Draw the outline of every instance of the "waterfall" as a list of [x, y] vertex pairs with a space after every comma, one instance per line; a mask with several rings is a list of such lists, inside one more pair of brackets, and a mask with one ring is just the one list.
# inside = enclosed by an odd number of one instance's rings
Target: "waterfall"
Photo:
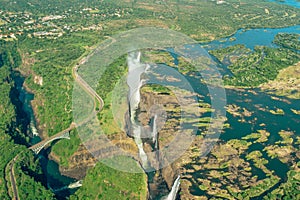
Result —
[[128, 96], [130, 111], [130, 117], [132, 124], [134, 121], [134, 117], [140, 101], [140, 89], [143, 85], [143, 80], [141, 80], [141, 75], [145, 72], [146, 68], [145, 64], [140, 63], [140, 57], [141, 53], [139, 51], [137, 55], [133, 52], [130, 52], [127, 59], [128, 65], [129, 70], [128, 68], [129, 73], [127, 77], [127, 83], [129, 87], [129, 96]]
[[143, 143], [141, 139], [141, 128], [142, 130], [141, 126], [133, 125], [134, 139], [136, 144], [137, 144], [139, 151], [139, 155], [141, 159], [143, 168], [146, 169], [149, 167], [148, 160], [147, 156], [143, 148]]
[[36, 127], [35, 128], [34, 122], [31, 118], [30, 127], [31, 131], [34, 137], [35, 136], [39, 136], [39, 134]]
[[136, 114], [136, 109], [137, 111], [140, 101], [140, 89], [143, 85], [143, 80], [141, 80], [140, 79], [139, 84], [136, 89], [133, 93], [130, 100], [130, 109], [131, 117], [130, 115], [131, 122], [134, 122], [134, 118]]
[[[145, 134], [143, 131], [146, 131], [142, 125], [136, 120], [137, 111], [141, 100], [140, 90], [147, 80], [142, 80], [142, 75], [148, 73], [150, 69], [150, 65], [144, 64], [140, 62], [141, 56], [141, 52], [130, 52], [127, 57], [128, 69], [127, 84], [129, 88], [128, 100], [129, 108], [129, 122], [131, 125], [131, 132], [135, 142], [138, 148], [140, 160], [141, 160], [141, 165], [146, 172], [151, 166], [146, 153], [144, 149], [143, 142], [141, 137]], [[153, 118], [152, 129], [149, 133], [155, 146], [155, 149], [158, 149], [158, 130], [157, 126], [158, 114], [155, 114]], [[175, 200], [178, 192], [180, 188], [180, 176], [178, 176], [174, 183], [170, 192], [164, 199], [171, 200]]]
[[141, 53], [142, 52], [138, 52], [138, 54], [136, 60], [139, 64], [140, 63]]
[[22, 85], [18, 85], [17, 87], [20, 94], [19, 95], [19, 99], [22, 103], [23, 104], [23, 108], [22, 108], [24, 111], [28, 116], [30, 120], [29, 127], [30, 131], [32, 135], [32, 137], [37, 136], [39, 136], [38, 130], [37, 130], [35, 122], [35, 118], [33, 110], [31, 103], [31, 102], [34, 98], [34, 95], [26, 91], [27, 90], [23, 87], [23, 81], [19, 83], [17, 80], [18, 83], [16, 84], [22, 84]]
[[155, 143], [155, 148], [157, 149], [158, 148], [157, 135], [158, 137], [157, 132], [157, 124], [156, 126], [157, 115], [155, 115], [153, 121], [153, 132], [152, 130], [153, 143]]
[[175, 200], [178, 192], [180, 188], [180, 176], [179, 174], [176, 180], [175, 180], [173, 185], [171, 191], [167, 197], [166, 200]]
[[77, 181], [66, 186], [56, 189], [51, 189], [51, 186], [50, 189], [54, 192], [59, 192], [64, 190], [77, 188], [82, 186], [82, 180], [78, 180], [80, 181]]
[[141, 52], [136, 53], [132, 52], [130, 53], [129, 53], [127, 61], [128, 63], [129, 72], [127, 78], [127, 83], [129, 87], [129, 94], [128, 98], [129, 102], [129, 108], [130, 120], [132, 124], [134, 140], [139, 150], [139, 156], [140, 156], [143, 168], [146, 169], [149, 167], [149, 164], [147, 156], [143, 148], [143, 143], [141, 137], [142, 126], [139, 125], [135, 120], [136, 115], [136, 111], [138, 108], [140, 101], [140, 89], [143, 85], [145, 81], [141, 79], [141, 75], [146, 72], [147, 66], [148, 65], [140, 63]]

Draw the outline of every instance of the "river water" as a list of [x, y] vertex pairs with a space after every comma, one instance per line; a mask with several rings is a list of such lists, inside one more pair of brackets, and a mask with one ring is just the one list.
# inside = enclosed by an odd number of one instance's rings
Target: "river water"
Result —
[[296, 0], [286, 0], [282, 1], [274, 0], [267, 0], [270, 2], [279, 3], [279, 4], [291, 6], [296, 8], [300, 8], [300, 2]]
[[24, 132], [31, 137], [30, 142], [32, 144], [36, 143], [40, 141], [36, 127], [36, 122], [30, 102], [34, 99], [34, 94], [27, 92], [23, 86], [25, 80], [26, 79], [19, 74], [21, 73], [15, 72], [14, 74], [15, 88], [18, 92], [18, 99], [21, 104], [22, 105], [16, 105], [21, 108], [18, 110], [22, 111], [18, 113], [18, 118], [22, 120], [23, 129], [23, 133]]
[[203, 44], [203, 47], [208, 50], [213, 50], [219, 48], [223, 48], [234, 45], [241, 44], [245, 45], [249, 49], [253, 50], [255, 46], [259, 46], [278, 47], [277, 45], [272, 42], [273, 41], [276, 34], [281, 33], [300, 33], [300, 25], [296, 25], [296, 26], [287, 27], [283, 28], [278, 28], [274, 29], [270, 28], [250, 29], [250, 30], [241, 29], [236, 32], [233, 36], [214, 41], [209, 43]]
[[[217, 40], [204, 44], [203, 45], [204, 49], [211, 50], [219, 48], [223, 48], [234, 45], [238, 44], [242, 44], [249, 48], [253, 50], [255, 46], [259, 46], [278, 47], [271, 41], [273, 41], [276, 34], [281, 33], [300, 33], [300, 25], [299, 25], [294, 26], [281, 28], [267, 28], [247, 29], [249, 30], [242, 29], [238, 30], [235, 34], [230, 37], [228, 37]], [[281, 2], [277, 0], [269, 0], [269, 2], [272, 2], [281, 4], [286, 5], [297, 8], [300, 8], [300, 3], [296, 0], [285, 0]]]
[[[240, 138], [248, 134], [259, 130], [264, 129], [270, 132], [270, 136], [268, 143], [273, 144], [281, 138], [277, 133], [281, 130], [290, 130], [295, 131], [295, 134], [299, 135], [299, 127], [300, 121], [299, 117], [291, 111], [291, 109], [300, 110], [300, 101], [280, 97], [281, 100], [274, 100], [269, 95], [256, 89], [254, 94], [251, 90], [240, 91], [234, 90], [226, 90], [228, 104], [235, 104], [254, 113], [251, 117], [245, 117], [245, 122], [241, 123], [238, 119], [229, 114], [227, 117], [231, 127], [224, 132], [221, 136], [221, 140], [227, 140], [235, 138]], [[272, 47], [277, 47], [272, 42], [276, 34], [281, 32], [288, 33], [300, 33], [300, 24], [292, 27], [272, 29], [268, 28], [246, 30], [240, 29], [232, 36], [218, 40], [203, 44], [203, 47], [207, 50], [209, 50], [231, 46], [237, 44], [243, 44], [252, 50], [256, 45], [260, 45]], [[48, 159], [47, 155], [50, 149], [47, 151], [41, 151], [40, 156], [41, 164], [46, 177], [48, 187], [55, 189], [68, 185], [75, 180], [60, 174], [56, 163]], [[34, 133], [36, 124], [30, 102], [34, 99], [34, 94], [28, 93], [22, 86], [23, 82], [21, 79], [18, 88], [17, 88], [20, 94], [19, 98], [23, 105], [23, 110], [28, 114], [30, 129], [30, 134]], [[284, 181], [287, 177], [288, 166], [277, 159], [268, 159], [270, 163], [266, 166], [271, 170], [274, 170], [275, 174], [279, 176]], [[187, 77], [194, 87], [195, 91], [203, 95], [203, 85], [200, 85], [198, 79], [191, 77]], [[258, 108], [273, 109], [280, 108], [284, 110], [285, 115], [279, 116], [263, 111]], [[286, 0], [283, 4], [299, 8], [299, 2], [290, 0]], [[66, 196], [75, 191], [66, 191], [59, 194], [62, 199]], [[263, 146], [256, 145], [248, 150], [262, 150]], [[31, 141], [31, 145], [41, 140], [36, 136]], [[258, 171], [257, 175], [263, 178], [262, 176]], [[264, 128], [260, 124], [265, 124]], [[281, 3], [277, 1], [272, 2]]]
[[[250, 89], [240, 90], [226, 89], [227, 100], [227, 104], [234, 104], [253, 113], [252, 116], [246, 117], [244, 118], [244, 122], [241, 122], [239, 118], [229, 114], [227, 116], [230, 128], [225, 130], [220, 139], [224, 141], [227, 141], [231, 139], [241, 139], [242, 137], [260, 130], [266, 130], [271, 133], [268, 140], [265, 145], [260, 144], [256, 144], [249, 147], [249, 152], [256, 150], [259, 150], [269, 162], [266, 167], [271, 170], [281, 179], [279, 183], [281, 183], [287, 180], [287, 173], [289, 169], [289, 166], [278, 159], [270, 159], [263, 150], [266, 144], [275, 144], [276, 141], [280, 141], [282, 137], [277, 133], [283, 130], [294, 131], [295, 136], [299, 136], [300, 132], [299, 128], [300, 120], [299, 116], [292, 112], [291, 109], [300, 110], [300, 100], [296, 100], [280, 97], [276, 100], [269, 95], [257, 89], [251, 90]], [[242, 29], [237, 31], [234, 35], [229, 37], [203, 44], [203, 48], [209, 51], [214, 49], [223, 48], [239, 44], [243, 44], [244, 45], [252, 50], [257, 46], [266, 46], [275, 48], [279, 47], [272, 43], [276, 34], [281, 33], [296, 33], [300, 34], [300, 25], [290, 27], [273, 29], [267, 28], [246, 30]], [[190, 77], [187, 77], [197, 92], [202, 95], [207, 96], [204, 89], [203, 91], [204, 86], [200, 84], [198, 79]], [[265, 174], [259, 169], [252, 171], [252, 175], [257, 175], [259, 179], [265, 179]], [[267, 110], [275, 110], [278, 108], [284, 110], [285, 115], [276, 115], [272, 114]], [[285, 4], [299, 8], [299, 2], [293, 1], [286, 1], [282, 4]], [[195, 188], [195, 190], [191, 192], [196, 195], [204, 194], [204, 191]], [[220, 68], [227, 67], [221, 64]], [[225, 72], [229, 70], [227, 69], [222, 71]], [[206, 99], [207, 103], [210, 99]], [[277, 183], [276, 187], [280, 185]], [[277, 188], [273, 187], [272, 190]]]
[[[30, 140], [29, 142], [31, 146], [41, 141], [37, 128], [37, 124], [31, 104], [31, 102], [34, 98], [34, 94], [30, 93], [31, 92], [26, 91], [23, 85], [24, 83], [24, 78], [20, 74], [16, 74], [14, 78], [16, 88], [19, 94], [18, 98], [22, 105], [22, 110], [23, 116], [18, 115], [23, 121], [24, 130], [26, 134], [30, 136]], [[61, 175], [59, 171], [59, 167], [57, 163], [49, 159], [48, 160], [48, 155], [52, 149], [50, 148], [45, 150], [43, 150], [39, 153], [38, 157], [39, 157], [43, 172], [45, 177], [44, 178], [45, 182], [43, 184], [48, 186], [48, 188], [57, 189], [65, 186], [76, 181], [77, 180]], [[75, 188], [71, 190], [66, 190], [60, 191], [57, 195], [58, 199], [64, 199], [65, 196], [69, 196], [70, 194], [75, 192]]]

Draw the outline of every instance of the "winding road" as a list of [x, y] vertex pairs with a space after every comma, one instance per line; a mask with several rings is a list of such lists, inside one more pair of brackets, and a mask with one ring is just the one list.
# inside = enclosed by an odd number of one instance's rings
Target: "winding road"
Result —
[[8, 165], [9, 169], [9, 176], [11, 183], [12, 187], [13, 197], [12, 199], [17, 200], [19, 200], [18, 189], [17, 190], [16, 180], [14, 174], [14, 165], [16, 161], [18, 158], [19, 154], [17, 154], [10, 162]]
[[[104, 102], [102, 98], [96, 93], [96, 91], [87, 84], [78, 73], [78, 70], [79, 66], [86, 62], [89, 58], [90, 54], [87, 56], [82, 56], [77, 60], [81, 60], [72, 68], [72, 75], [75, 81], [92, 97], [96, 99], [99, 103], [99, 108], [100, 109], [95, 112], [100, 112], [104, 106]], [[16, 180], [14, 172], [14, 165], [18, 157], [21, 152], [18, 154], [10, 161], [9, 166], [9, 172], [11, 181], [11, 185], [13, 193], [12, 199], [15, 200], [19, 200], [18, 190], [17, 187]], [[60, 135], [64, 132], [70, 131], [77, 127], [78, 126], [80, 126], [89, 121], [90, 117], [87, 118], [87, 119], [82, 122], [76, 125], [73, 121], [71, 124], [68, 128], [32, 146], [28, 148], [33, 149], [37, 146], [48, 141], [52, 138], [58, 137]], [[116, 42], [114, 38], [107, 36], [107, 38], [113, 40], [109, 44], [102, 48], [105, 48], [110, 45]], [[96, 108], [97, 104], [95, 100], [94, 105], [94, 110], [96, 110]]]

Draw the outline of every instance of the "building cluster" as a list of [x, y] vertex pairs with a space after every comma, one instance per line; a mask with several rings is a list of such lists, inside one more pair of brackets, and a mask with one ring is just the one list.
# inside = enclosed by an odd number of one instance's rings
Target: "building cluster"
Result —
[[[100, 22], [105, 20], [107, 18], [120, 18], [126, 15], [130, 15], [130, 10], [116, 8], [112, 9], [101, 10], [97, 8], [83, 8], [79, 10], [75, 10], [69, 9], [60, 14], [53, 15], [37, 16], [31, 13], [27, 12], [16, 12], [16, 13], [0, 10], [0, 39], [9, 40], [16, 40], [18, 37], [23, 35], [31, 37], [44, 38], [52, 38], [54, 39], [63, 35], [68, 32], [72, 32], [90, 30], [102, 30], [103, 26]], [[97, 20], [99, 23], [95, 23]]]

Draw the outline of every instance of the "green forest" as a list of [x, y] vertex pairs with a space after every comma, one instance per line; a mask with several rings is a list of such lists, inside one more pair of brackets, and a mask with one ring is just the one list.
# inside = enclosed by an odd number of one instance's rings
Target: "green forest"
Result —
[[[93, 199], [122, 199], [135, 200], [146, 199], [147, 195], [146, 191], [147, 185], [147, 179], [145, 173], [135, 173], [123, 172], [112, 168], [100, 162], [98, 162], [96, 166], [92, 169], [90, 169], [88, 174], [85, 178], [83, 184], [84, 186], [79, 189], [74, 195], [70, 196], [70, 200]], [[140, 170], [137, 165], [135, 161], [129, 160], [125, 162], [121, 162], [127, 165], [129, 169], [133, 169], [137, 168]]]
[[[74, 79], [72, 72], [73, 67], [103, 41], [117, 33], [139, 27], [155, 27], [168, 28], [185, 34], [200, 42], [206, 42], [232, 35], [239, 29], [272, 28], [300, 24], [299, 9], [259, 0], [227, 0], [225, 4], [217, 5], [215, 1], [176, 0], [162, 1], [132, 0], [128, 1], [118, 0], [105, 0], [101, 1], [85, 0], [60, 1], [20, 0], [16, 1], [4, 0], [0, 2], [0, 149], [0, 199], [11, 199], [13, 195], [10, 177], [10, 166], [13, 165], [16, 182], [20, 199], [56, 199], [55, 194], [47, 188], [45, 177], [38, 157], [29, 150], [30, 142], [26, 118], [22, 111], [15, 80], [21, 77], [25, 79], [24, 86], [27, 91], [34, 94], [34, 99], [31, 103], [37, 120], [37, 126], [42, 138], [47, 138], [69, 127], [73, 120], [72, 111], [72, 94]], [[239, 88], [257, 88], [262, 84], [275, 79], [280, 71], [300, 61], [299, 48], [299, 34], [281, 33], [275, 36], [274, 42], [279, 48], [257, 46], [253, 51], [241, 45], [210, 51], [221, 63], [228, 58], [230, 62], [229, 69], [233, 75], [224, 77], [224, 85]], [[117, 171], [99, 162], [92, 168], [88, 169], [87, 174], [83, 181], [83, 186], [68, 198], [73, 199], [147, 199], [147, 176], [143, 174], [133, 174]], [[111, 111], [111, 92], [120, 78], [126, 73], [126, 61], [124, 56], [116, 60], [101, 77], [97, 91], [106, 103], [103, 112], [99, 113], [99, 123], [110, 133], [116, 133], [117, 128], [111, 124], [113, 117]], [[61, 167], [66, 168], [75, 162], [72, 158], [82, 148], [80, 139], [76, 130], [71, 130], [71, 140], [61, 140], [51, 144], [51, 153]], [[292, 166], [288, 172], [286, 181], [264, 197], [266, 199], [299, 199], [299, 173], [300, 161]], [[214, 197], [218, 178], [232, 175], [226, 172], [220, 175], [207, 165], [208, 159], [197, 165], [187, 164], [186, 168], [192, 167], [196, 169], [204, 166], [207, 174], [212, 180], [212, 186], [208, 181], [199, 178], [188, 186], [196, 191], [209, 192], [212, 198], [224, 197], [222, 193]], [[254, 197], [265, 188], [270, 187], [280, 181], [273, 175], [246, 191], [236, 191], [224, 184], [230, 195], [242, 199], [250, 195]], [[193, 70], [192, 66], [182, 60], [177, 69], [185, 74]], [[252, 154], [246, 158], [252, 162], [260, 160], [260, 155]], [[235, 168], [227, 162], [222, 169]], [[291, 139], [299, 146], [299, 136]], [[165, 92], [165, 88], [158, 87], [153, 89]], [[239, 147], [231, 151], [240, 151]], [[254, 165], [263, 167], [263, 163]], [[237, 116], [245, 114], [247, 110]], [[225, 155], [227, 159], [232, 155]], [[133, 161], [130, 165], [136, 165]]]
[[226, 58], [230, 63], [228, 67], [234, 75], [230, 77], [224, 77], [224, 83], [227, 85], [242, 87], [256, 87], [263, 83], [265, 83], [276, 78], [279, 73], [279, 71], [292, 65], [300, 61], [300, 56], [297, 52], [297, 46], [299, 42], [297, 34], [277, 34], [274, 39], [274, 43], [280, 45], [279, 48], [273, 48], [262, 46], [255, 46], [254, 52], [242, 45], [236, 45], [211, 51], [209, 52], [214, 56], [221, 62]]
[[[12, 194], [10, 177], [9, 174], [9, 163], [17, 156], [17, 161], [14, 166], [15, 175], [17, 182], [19, 196], [22, 199], [41, 199], [53, 199], [55, 194], [45, 189], [41, 182], [43, 176], [40, 170], [38, 159], [36, 159], [31, 151], [26, 148], [24, 139], [25, 135], [19, 130], [22, 130], [22, 124], [17, 119], [17, 105], [12, 104], [12, 98], [17, 98], [11, 95], [14, 90], [14, 80], [15, 70], [21, 63], [21, 58], [17, 49], [17, 43], [0, 41], [0, 103], [0, 144], [0, 156], [1, 164], [0, 169], [1, 173], [0, 180], [0, 199], [10, 199]], [[35, 180], [34, 178], [40, 178], [39, 180]]]

